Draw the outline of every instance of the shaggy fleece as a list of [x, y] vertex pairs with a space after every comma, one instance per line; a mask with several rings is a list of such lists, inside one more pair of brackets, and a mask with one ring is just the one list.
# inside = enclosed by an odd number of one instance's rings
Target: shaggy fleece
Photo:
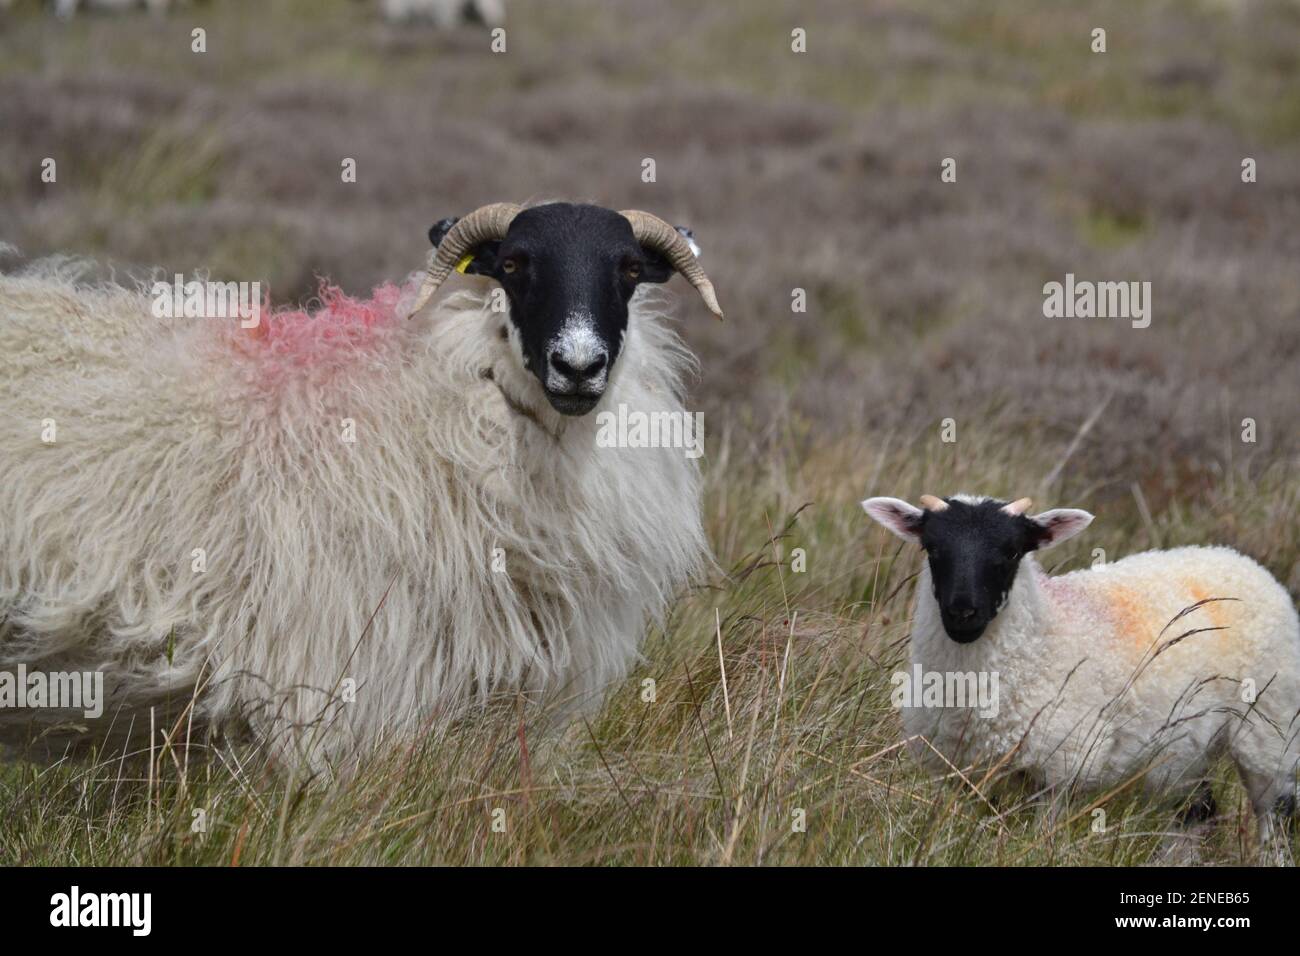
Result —
[[[533, 692], [571, 708], [591, 705], [636, 662], [643, 633], [707, 561], [698, 466], [678, 448], [597, 448], [597, 417], [563, 418], [547, 405], [483, 279], [406, 320], [418, 277], [356, 300], [326, 285], [314, 309], [266, 312], [255, 330], [229, 320], [153, 317], [147, 293], [115, 283], [84, 285], [69, 265], [46, 263], [0, 280], [0, 666], [104, 672], [110, 703], [94, 727], [57, 710], [0, 712], [0, 733], [100, 738], [139, 729], [155, 710], [194, 704], [195, 721], [250, 726], [283, 756], [327, 763], [423, 720], [448, 718], [499, 693]], [[679, 412], [692, 358], [666, 324], [662, 297], [647, 289], [634, 298], [624, 348], [600, 408]]]

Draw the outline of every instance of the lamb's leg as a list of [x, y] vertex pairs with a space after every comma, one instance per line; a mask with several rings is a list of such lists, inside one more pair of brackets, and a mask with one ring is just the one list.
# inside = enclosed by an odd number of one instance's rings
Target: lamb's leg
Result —
[[1247, 755], [1234, 755], [1238, 770], [1249, 796], [1256, 821], [1258, 843], [1257, 852], [1261, 864], [1292, 866], [1295, 862], [1291, 847], [1291, 836], [1296, 813], [1296, 798], [1295, 783], [1291, 772], [1280, 774], [1276, 767], [1262, 768]]
[[1169, 865], [1196, 865], [1200, 863], [1202, 843], [1213, 827], [1217, 811], [1217, 806], [1209, 781], [1200, 780], [1190, 798], [1179, 814], [1176, 826], [1163, 840], [1159, 853], [1159, 862]]
[[1196, 788], [1189, 803], [1181, 812], [1179, 818], [1179, 824], [1181, 828], [1191, 830], [1213, 821], [1217, 814], [1217, 806], [1212, 789], [1208, 781], [1202, 780]]
[[1257, 809], [1260, 821], [1260, 853], [1266, 862], [1281, 866], [1292, 866], [1296, 864], [1292, 839], [1296, 830], [1297, 808], [1296, 796], [1293, 785], [1291, 792], [1282, 793], [1262, 813]]

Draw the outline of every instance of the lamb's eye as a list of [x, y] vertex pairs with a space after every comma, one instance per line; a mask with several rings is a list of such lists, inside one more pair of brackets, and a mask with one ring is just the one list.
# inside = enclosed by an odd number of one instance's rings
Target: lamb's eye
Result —
[[642, 269], [641, 264], [635, 261], [627, 262], [623, 267], [623, 274], [630, 280], [634, 281], [640, 278]]
[[502, 262], [501, 267], [503, 274], [514, 274], [518, 268], [518, 264], [516, 260], [512, 258], [507, 258]]

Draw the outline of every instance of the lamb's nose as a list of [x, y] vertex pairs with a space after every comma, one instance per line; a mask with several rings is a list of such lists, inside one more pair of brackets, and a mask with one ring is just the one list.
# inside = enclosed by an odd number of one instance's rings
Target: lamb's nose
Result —
[[603, 353], [594, 354], [589, 353], [568, 358], [558, 350], [552, 352], [549, 357], [552, 368], [558, 373], [576, 384], [588, 381], [598, 376], [604, 369], [607, 363], [607, 356]]
[[975, 616], [975, 608], [962, 608], [957, 610], [956, 615], [959, 620], [963, 621], [967, 621], [971, 619]]

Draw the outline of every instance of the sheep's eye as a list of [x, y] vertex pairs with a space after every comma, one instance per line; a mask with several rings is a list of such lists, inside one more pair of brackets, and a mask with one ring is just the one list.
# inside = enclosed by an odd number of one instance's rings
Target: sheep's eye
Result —
[[623, 267], [624, 275], [630, 280], [634, 281], [640, 278], [642, 269], [641, 263], [634, 261], [626, 263]]
[[518, 264], [516, 260], [512, 258], [506, 258], [501, 265], [501, 269], [504, 274], [514, 274], [518, 268]]

